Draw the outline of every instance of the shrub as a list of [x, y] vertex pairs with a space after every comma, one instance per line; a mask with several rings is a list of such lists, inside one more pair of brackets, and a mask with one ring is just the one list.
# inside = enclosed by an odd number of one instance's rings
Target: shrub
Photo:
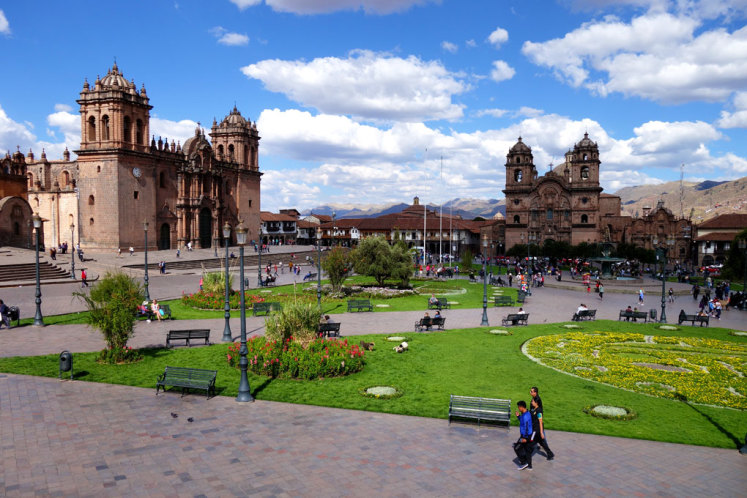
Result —
[[89, 313], [86, 317], [88, 325], [101, 331], [107, 344], [107, 349], [101, 352], [101, 360], [110, 363], [119, 363], [133, 360], [131, 348], [127, 348], [127, 343], [133, 332], [136, 310], [144, 296], [142, 288], [133, 278], [121, 272], [107, 272], [103, 278], [91, 288], [90, 293], [78, 292], [73, 294], [84, 300]]
[[304, 346], [313, 341], [317, 334], [320, 315], [318, 307], [314, 304], [296, 301], [285, 306], [281, 311], [277, 312], [270, 316], [265, 320], [266, 334], [269, 340], [284, 343], [288, 341], [293, 337]]
[[[223, 310], [225, 306], [225, 296], [223, 290], [217, 293], [211, 292], [207, 292], [203, 290], [193, 294], [183, 294], [181, 298], [182, 304], [198, 309], [205, 310]], [[233, 310], [238, 310], [240, 306], [240, 292], [233, 292], [229, 297], [229, 307]], [[265, 298], [261, 296], [250, 294], [245, 291], [245, 298], [247, 307], [251, 307], [252, 303], [264, 302]]]
[[[219, 294], [225, 296], [225, 272], [203, 272], [202, 276], [203, 282], [203, 286], [202, 291], [211, 294]], [[229, 273], [229, 279], [228, 283], [229, 287], [229, 294], [233, 293], [232, 287], [233, 283], [233, 275]]]
[[[270, 340], [264, 337], [254, 336], [247, 341], [248, 369], [256, 374], [276, 378], [293, 378], [309, 380], [326, 377], [342, 376], [361, 371], [364, 365], [364, 351], [357, 345], [348, 344], [347, 339], [339, 340], [315, 339], [304, 348], [301, 343], [290, 338], [286, 341]], [[227, 361], [232, 367], [238, 367], [240, 343], [235, 343], [228, 346]]]
[[334, 292], [339, 292], [340, 287], [347, 276], [350, 268], [350, 263], [348, 259], [346, 250], [336, 246], [323, 260], [321, 264], [332, 286]]

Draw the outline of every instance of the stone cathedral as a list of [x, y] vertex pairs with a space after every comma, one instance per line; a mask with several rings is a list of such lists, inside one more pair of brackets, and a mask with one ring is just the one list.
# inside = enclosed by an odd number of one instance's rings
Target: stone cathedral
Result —
[[190, 243], [198, 249], [222, 243], [222, 225], [227, 222], [233, 227], [243, 220], [249, 240], [257, 238], [260, 225], [260, 173], [258, 162], [259, 135], [256, 124], [243, 117], [236, 107], [219, 123], [214, 119], [208, 138], [199, 124], [193, 135], [182, 144], [150, 135], [149, 120], [152, 107], [144, 85], [138, 90], [133, 80], [129, 82], [115, 64], [102, 79], [97, 77], [92, 86], [85, 80], [78, 102], [81, 119], [81, 142], [74, 162], [66, 150], [63, 160], [49, 161], [43, 152], [40, 160], [35, 160], [31, 151], [25, 160], [29, 205], [45, 219], [45, 243], [55, 245], [71, 240], [73, 231], [83, 248], [144, 248], [143, 222], [149, 223], [148, 249], [174, 249]]

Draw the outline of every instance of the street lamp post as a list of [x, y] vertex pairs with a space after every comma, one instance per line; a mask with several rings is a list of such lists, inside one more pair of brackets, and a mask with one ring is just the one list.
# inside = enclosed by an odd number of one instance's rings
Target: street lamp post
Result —
[[743, 238], [738, 240], [738, 247], [742, 250], [743, 254], [743, 260], [744, 274], [743, 287], [742, 292], [743, 296], [741, 304], [741, 310], [747, 310], [747, 239]]
[[36, 244], [35, 259], [36, 281], [36, 291], [35, 296], [36, 310], [33, 325], [36, 326], [44, 326], [43, 317], [41, 311], [41, 300], [40, 277], [39, 255], [40, 237], [40, 230], [42, 226], [42, 219], [38, 214], [34, 214], [32, 220], [36, 233], [35, 246]]
[[247, 230], [241, 221], [236, 228], [236, 236], [240, 254], [240, 342], [240, 359], [239, 363], [240, 369], [240, 383], [236, 402], [250, 402], [255, 400], [251, 394], [247, 375], [248, 363], [247, 355], [246, 318], [245, 288], [244, 275], [244, 246], [246, 242], [247, 234]]
[[223, 342], [232, 342], [232, 335], [230, 327], [230, 309], [229, 296], [230, 292], [229, 283], [229, 250], [231, 230], [230, 225], [226, 221], [222, 229], [225, 247], [225, 295], [225, 304], [224, 308], [225, 314], [225, 321], [222, 339]]
[[262, 227], [260, 222], [259, 234], [258, 253], [258, 280], [257, 284], [260, 289], [262, 286], [262, 265], [261, 258], [263, 245], [262, 240]]
[[317, 231], [316, 233], [317, 237], [318, 261], [317, 275], [318, 279], [317, 286], [317, 296], [318, 306], [321, 313], [321, 247], [322, 231], [321, 227], [317, 227]]
[[144, 219], [143, 224], [145, 243], [145, 249], [144, 253], [145, 261], [144, 263], [145, 267], [144, 283], [145, 299], [150, 302], [149, 289], [148, 261], [148, 231], [149, 223]]
[[483, 312], [482, 317], [481, 326], [488, 326], [487, 305], [487, 280], [486, 261], [485, 254], [487, 253], [488, 241], [486, 232], [483, 236], [483, 279], [484, 283], [483, 304]]
[[70, 226], [71, 231], [71, 235], [72, 245], [73, 250], [71, 252], [71, 279], [75, 280], [75, 254], [74, 249], [75, 245], [74, 230], [75, 226], [72, 222]]

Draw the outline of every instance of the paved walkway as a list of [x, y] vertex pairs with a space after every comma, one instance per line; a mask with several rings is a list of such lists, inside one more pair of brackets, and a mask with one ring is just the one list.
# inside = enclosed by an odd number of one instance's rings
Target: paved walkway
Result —
[[0, 374], [0, 495], [13, 497], [35, 495], [70, 496], [502, 496], [521, 494], [564, 496], [628, 495], [689, 496], [744, 496], [746, 458], [736, 451], [548, 431], [548, 439], [557, 456], [552, 463], [535, 454], [533, 471], [517, 471], [511, 444], [518, 435], [516, 429], [487, 429], [440, 420], [260, 401], [242, 405], [229, 398], [180, 397], [176, 392], [157, 396], [149, 389]]

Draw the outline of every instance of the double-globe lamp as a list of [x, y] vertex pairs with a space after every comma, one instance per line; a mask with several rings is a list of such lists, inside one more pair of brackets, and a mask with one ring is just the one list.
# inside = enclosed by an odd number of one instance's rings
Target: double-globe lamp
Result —
[[244, 225], [241, 219], [235, 231], [237, 243], [239, 245], [240, 261], [240, 344], [240, 348], [239, 352], [240, 356], [239, 364], [240, 368], [240, 382], [236, 402], [250, 402], [254, 401], [250, 391], [250, 387], [247, 374], [248, 364], [247, 353], [248, 355], [246, 332], [246, 313], [245, 292], [244, 269], [244, 247], [246, 243], [247, 235], [247, 230]]
[[225, 321], [222, 339], [223, 342], [233, 342], [230, 326], [230, 304], [229, 300], [230, 296], [229, 275], [229, 250], [231, 231], [230, 226], [227, 221], [222, 228], [222, 234], [224, 239], [225, 251], [225, 278], [224, 282], [225, 292], [225, 304], [224, 308], [225, 314]]

